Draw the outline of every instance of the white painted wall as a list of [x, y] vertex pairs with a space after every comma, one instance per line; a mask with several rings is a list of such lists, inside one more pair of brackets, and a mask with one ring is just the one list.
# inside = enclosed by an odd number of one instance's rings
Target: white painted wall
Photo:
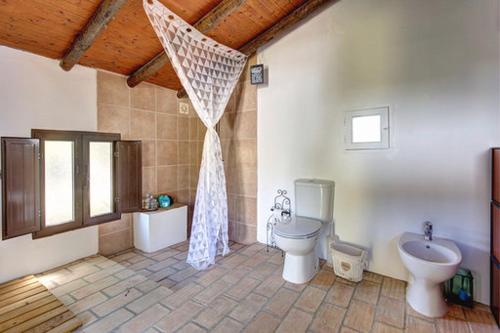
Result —
[[[463, 266], [472, 269], [475, 277], [476, 300], [489, 303], [489, 214], [490, 186], [489, 147], [500, 144], [499, 77], [498, 1], [494, 0], [348, 0], [335, 4], [295, 30], [259, 52], [259, 61], [269, 67], [269, 85], [258, 89], [258, 217], [258, 240], [265, 243], [265, 225], [276, 188], [286, 188], [293, 195], [293, 180], [302, 176], [336, 180], [335, 214], [336, 232], [341, 239], [368, 247], [371, 253], [370, 271], [406, 280], [407, 276], [396, 249], [396, 239], [404, 231], [421, 232], [422, 221], [429, 220], [435, 224], [435, 234], [456, 240], [463, 253]], [[343, 146], [343, 111], [367, 107], [385, 105], [391, 106], [392, 149], [380, 151], [346, 152]]]
[[[0, 46], [0, 71], [2, 75], [0, 82], [0, 136], [12, 136], [29, 137], [32, 128], [68, 130], [82, 130], [95, 131], [97, 127], [96, 71], [78, 66], [68, 73], [63, 71], [56, 61]], [[98, 252], [98, 235], [97, 226], [83, 229], [35, 240], [29, 235], [23, 236], [0, 242], [0, 283], [20, 276], [40, 272]]]

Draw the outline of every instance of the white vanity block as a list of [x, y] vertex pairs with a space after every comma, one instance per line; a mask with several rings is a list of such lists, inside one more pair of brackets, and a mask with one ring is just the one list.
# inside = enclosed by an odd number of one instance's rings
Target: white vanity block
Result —
[[150, 253], [184, 241], [187, 239], [187, 205], [175, 204], [170, 207], [150, 212], [140, 212], [134, 213], [134, 247], [146, 253]]

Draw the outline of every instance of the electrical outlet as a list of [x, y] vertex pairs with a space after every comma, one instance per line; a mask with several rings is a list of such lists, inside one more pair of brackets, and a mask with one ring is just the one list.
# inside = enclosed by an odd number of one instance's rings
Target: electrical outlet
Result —
[[185, 114], [185, 115], [189, 114], [189, 105], [188, 103], [180, 102], [179, 105], [179, 113], [181, 114]]

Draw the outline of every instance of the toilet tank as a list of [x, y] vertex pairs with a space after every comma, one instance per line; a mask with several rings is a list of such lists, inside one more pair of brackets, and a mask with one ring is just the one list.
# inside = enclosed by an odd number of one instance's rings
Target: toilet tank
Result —
[[296, 216], [312, 218], [320, 220], [324, 222], [333, 222], [334, 193], [335, 185], [334, 181], [315, 179], [297, 179], [295, 182], [295, 212]]

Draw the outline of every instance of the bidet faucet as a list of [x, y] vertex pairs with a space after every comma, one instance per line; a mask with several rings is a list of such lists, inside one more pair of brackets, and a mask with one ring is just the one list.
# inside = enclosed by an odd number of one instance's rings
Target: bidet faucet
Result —
[[429, 221], [425, 221], [423, 226], [424, 228], [424, 239], [427, 241], [432, 241], [433, 226], [431, 222]]

